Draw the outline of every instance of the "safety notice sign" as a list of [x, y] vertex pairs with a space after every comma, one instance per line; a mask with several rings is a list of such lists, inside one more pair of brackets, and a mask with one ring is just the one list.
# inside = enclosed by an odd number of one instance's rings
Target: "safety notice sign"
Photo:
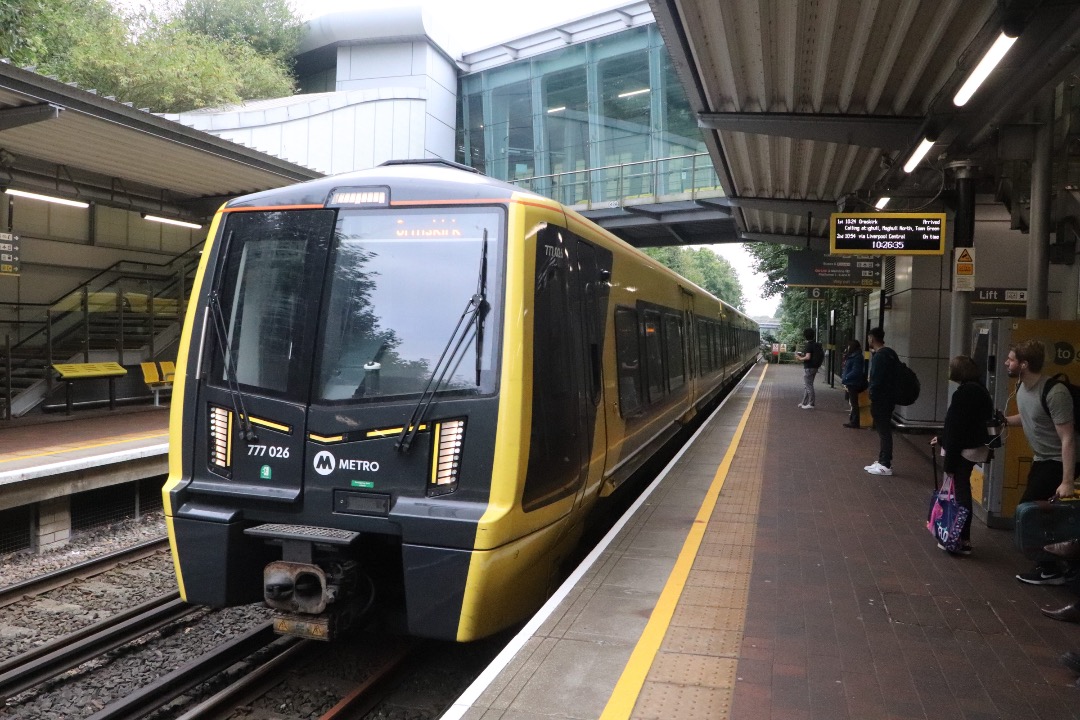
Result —
[[973, 292], [975, 288], [975, 248], [954, 248], [953, 281], [953, 291]]

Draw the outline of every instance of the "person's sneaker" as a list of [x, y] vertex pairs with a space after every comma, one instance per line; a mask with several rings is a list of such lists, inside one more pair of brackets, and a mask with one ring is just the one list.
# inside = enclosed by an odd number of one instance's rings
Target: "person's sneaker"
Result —
[[869, 474], [878, 475], [889, 476], [893, 475], [893, 470], [889, 467], [883, 465], [877, 462], [864, 468]]
[[797, 406], [800, 409], [805, 409], [807, 406], [804, 404], [800, 402]]
[[860, 426], [855, 424], [849, 423], [845, 423], [844, 422], [843, 427], [847, 428], [856, 429], [860, 429]]
[[1020, 573], [1015, 576], [1018, 580], [1025, 583], [1035, 585], [1063, 585], [1066, 581], [1064, 574], [1056, 570], [1048, 570], [1037, 568], [1029, 572]]
[[802, 406], [803, 409], [813, 409], [816, 407], [815, 406], [811, 404], [807, 404]]
[[955, 550], [950, 550], [941, 543], [937, 542], [937, 548], [951, 555], [962, 555], [966, 556], [972, 554], [972, 546], [969, 544], [965, 544]]

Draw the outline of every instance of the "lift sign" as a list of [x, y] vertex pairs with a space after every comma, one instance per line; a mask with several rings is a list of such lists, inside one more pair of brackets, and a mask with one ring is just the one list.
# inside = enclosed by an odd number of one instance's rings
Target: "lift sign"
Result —
[[900, 255], [944, 255], [946, 219], [945, 213], [836, 213], [831, 215], [830, 252], [836, 254]]

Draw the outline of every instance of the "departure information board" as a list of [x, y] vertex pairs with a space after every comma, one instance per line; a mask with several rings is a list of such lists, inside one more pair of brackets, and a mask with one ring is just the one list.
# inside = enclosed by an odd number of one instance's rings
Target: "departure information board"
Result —
[[786, 278], [789, 287], [874, 289], [881, 286], [881, 260], [877, 258], [861, 258], [838, 256], [828, 256], [823, 253], [811, 250], [800, 250], [789, 254]]
[[943, 255], [945, 248], [945, 230], [946, 222], [944, 213], [836, 213], [831, 215], [830, 252], [835, 254], [898, 255]]

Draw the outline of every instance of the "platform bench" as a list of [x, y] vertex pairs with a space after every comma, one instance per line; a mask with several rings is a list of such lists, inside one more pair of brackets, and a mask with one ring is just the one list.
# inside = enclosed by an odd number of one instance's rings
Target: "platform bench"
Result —
[[79, 380], [107, 378], [109, 382], [109, 406], [111, 410], [116, 408], [115, 378], [124, 376], [128, 372], [117, 362], [101, 362], [99, 363], [77, 363], [53, 364], [52, 368], [58, 373], [59, 380], [66, 383], [66, 411], [69, 416], [73, 412], [72, 396], [72, 384]]
[[175, 373], [175, 363], [170, 361], [154, 362], [142, 362], [140, 365], [146, 385], [154, 393], [154, 405], [159, 406], [159, 395], [162, 390], [171, 390]]

